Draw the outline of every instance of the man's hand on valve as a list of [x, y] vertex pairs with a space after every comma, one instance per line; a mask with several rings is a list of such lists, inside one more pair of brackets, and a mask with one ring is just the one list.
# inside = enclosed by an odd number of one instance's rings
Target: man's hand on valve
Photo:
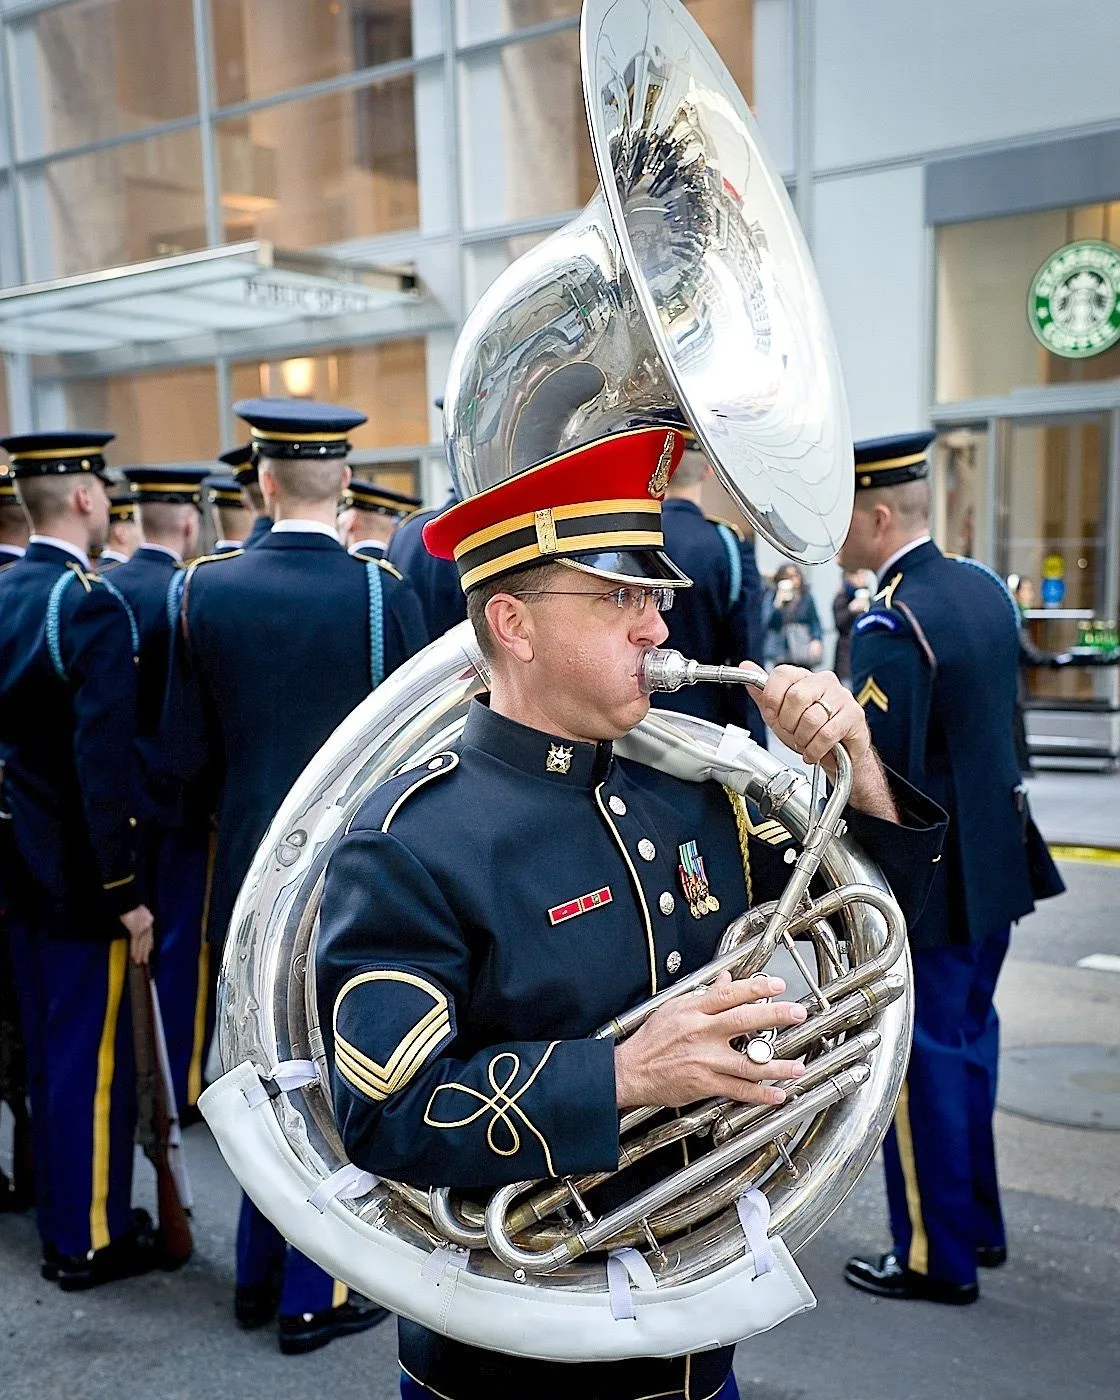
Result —
[[802, 1062], [776, 1059], [760, 1066], [731, 1046], [731, 1041], [772, 1028], [783, 1029], [804, 1021], [807, 1011], [800, 1004], [768, 1000], [786, 990], [782, 978], [759, 975], [737, 981], [724, 972], [707, 989], [680, 996], [663, 1005], [615, 1051], [617, 1105], [622, 1109], [650, 1105], [682, 1107], [716, 1095], [751, 1105], [776, 1105], [785, 1101], [785, 1090], [770, 1081], [794, 1080], [805, 1071]]

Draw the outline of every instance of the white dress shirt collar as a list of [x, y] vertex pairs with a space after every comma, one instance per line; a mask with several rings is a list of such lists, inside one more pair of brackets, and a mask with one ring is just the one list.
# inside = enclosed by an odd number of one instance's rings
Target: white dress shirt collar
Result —
[[339, 543], [337, 530], [320, 521], [297, 519], [293, 518], [274, 522], [271, 529], [275, 533], [314, 533], [323, 535]]
[[56, 548], [69, 554], [81, 563], [84, 569], [90, 570], [90, 561], [88, 555], [75, 545], [68, 541], [55, 537], [43, 534], [31, 534], [29, 538], [29, 544], [41, 544]]
[[923, 545], [931, 541], [931, 536], [927, 533], [906, 543], [903, 547], [890, 556], [880, 569], [877, 576], [878, 584], [881, 588], [894, 567], [904, 556]]

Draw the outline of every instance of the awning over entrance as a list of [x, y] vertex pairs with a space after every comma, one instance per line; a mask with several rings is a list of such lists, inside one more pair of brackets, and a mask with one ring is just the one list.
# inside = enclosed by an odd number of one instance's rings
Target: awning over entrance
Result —
[[417, 278], [411, 270], [364, 266], [307, 255], [281, 252], [267, 242], [255, 240], [0, 292], [0, 350], [40, 355], [83, 354], [146, 344], [185, 341], [209, 334], [225, 335], [282, 328], [300, 322], [379, 315], [420, 300]]

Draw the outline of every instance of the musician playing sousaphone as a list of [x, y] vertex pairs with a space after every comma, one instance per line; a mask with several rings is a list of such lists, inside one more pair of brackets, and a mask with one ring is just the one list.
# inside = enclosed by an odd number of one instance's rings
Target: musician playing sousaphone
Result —
[[[677, 1108], [718, 1095], [748, 1105], [779, 1105], [803, 1066], [779, 1057], [760, 1063], [730, 1043], [805, 1019], [778, 977], [721, 978], [701, 994], [670, 1001], [623, 1043], [588, 1038], [595, 1028], [706, 964], [730, 919], [785, 887], [789, 843], [749, 805], [736, 808], [718, 783], [690, 783], [613, 755], [611, 746], [645, 717], [650, 702], [638, 684], [639, 657], [668, 635], [662, 615], [688, 581], [662, 552], [661, 501], [683, 445], [675, 432], [645, 426], [560, 453], [465, 500], [425, 527], [429, 552], [456, 560], [471, 622], [492, 676], [489, 694], [473, 702], [461, 738], [444, 752], [380, 784], [360, 808], [327, 866], [316, 960], [317, 994], [335, 1113], [348, 1156], [357, 1167], [422, 1188], [446, 1185], [480, 1195], [509, 1182], [613, 1171], [619, 1166], [619, 1113], [643, 1104]], [[921, 908], [944, 832], [942, 811], [880, 765], [861, 709], [834, 675], [780, 665], [760, 689], [760, 708], [777, 738], [814, 764], [843, 744], [853, 763], [848, 830], [885, 874], [907, 918]], [[481, 1350], [401, 1319], [402, 1395], [496, 1400], [736, 1396], [731, 1347], [677, 1357], [564, 1365]], [[685, 1147], [676, 1143], [625, 1172], [629, 1189], [680, 1165]], [[600, 1187], [587, 1203], [598, 1212], [611, 1187]]]

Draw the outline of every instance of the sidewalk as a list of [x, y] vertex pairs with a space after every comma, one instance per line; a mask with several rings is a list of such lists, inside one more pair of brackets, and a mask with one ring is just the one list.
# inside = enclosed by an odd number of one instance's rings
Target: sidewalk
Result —
[[1120, 849], [1120, 774], [1086, 772], [1042, 772], [1028, 780], [1029, 797], [1035, 820], [1050, 845], [1076, 845]]

